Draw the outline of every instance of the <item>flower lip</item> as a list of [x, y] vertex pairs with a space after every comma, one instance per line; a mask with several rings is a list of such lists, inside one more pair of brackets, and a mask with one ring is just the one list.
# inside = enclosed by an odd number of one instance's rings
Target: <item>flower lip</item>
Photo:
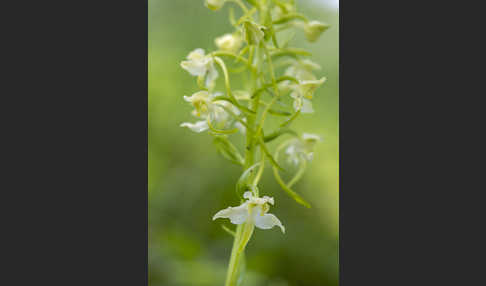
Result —
[[272, 205], [274, 205], [274, 199], [273, 197], [263, 196], [262, 198], [256, 197], [254, 197], [252, 193], [249, 191], [248, 191], [244, 193], [243, 197], [247, 199], [248, 199], [247, 203], [258, 205], [263, 205], [267, 203], [269, 203]]

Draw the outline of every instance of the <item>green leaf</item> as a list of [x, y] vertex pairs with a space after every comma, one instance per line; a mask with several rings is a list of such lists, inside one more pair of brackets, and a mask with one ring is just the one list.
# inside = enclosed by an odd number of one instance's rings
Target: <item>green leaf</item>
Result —
[[282, 76], [275, 80], [278, 82], [281, 82], [286, 80], [293, 81], [293, 82], [298, 84], [300, 83], [298, 79], [294, 77], [285, 75], [283, 76]]
[[299, 115], [301, 111], [299, 109], [293, 116], [286, 121], [281, 124], [280, 126], [281, 128], [288, 127]]
[[291, 116], [292, 114], [292, 113], [285, 111], [276, 110], [272, 109], [268, 109], [270, 110], [268, 112], [273, 115], [280, 116]]
[[283, 171], [285, 171], [277, 162], [270, 153], [267, 148], [262, 137], [259, 137], [259, 144], [261, 147], [261, 148], [269, 160], [270, 162], [274, 167]]
[[273, 24], [283, 24], [291, 21], [297, 19], [303, 20], [304, 22], [308, 22], [308, 20], [306, 16], [302, 14], [298, 13], [289, 13], [285, 15], [274, 21], [273, 20]]
[[237, 164], [238, 165], [243, 165], [244, 160], [237, 149], [236, 148], [226, 137], [227, 136], [215, 136], [215, 138], [213, 142], [215, 145], [219, 153], [224, 157], [233, 163]]
[[266, 143], [271, 141], [286, 133], [291, 134], [295, 136], [298, 136], [296, 132], [288, 128], [280, 128], [266, 136], [264, 136], [264, 142]]
[[238, 132], [238, 128], [231, 129], [227, 130], [225, 129], [218, 129], [213, 126], [208, 116], [207, 123], [209, 128], [211, 132], [217, 135], [220, 134], [232, 134]]
[[228, 97], [222, 96], [217, 96], [212, 100], [213, 102], [221, 100], [223, 101], [227, 101], [231, 103], [240, 109], [248, 113], [255, 114], [255, 111], [252, 110], [242, 105], [241, 105], [233, 99]]
[[281, 48], [271, 51], [270, 53], [273, 58], [276, 58], [285, 56], [289, 56], [295, 58], [296, 58], [299, 56], [311, 56], [311, 53], [306, 51], [302, 49], [294, 48]]
[[274, 175], [278, 183], [285, 192], [298, 203], [308, 208], [311, 208], [311, 205], [306, 201], [298, 194], [289, 187], [287, 185], [282, 179], [279, 174], [277, 168], [273, 167], [273, 169]]

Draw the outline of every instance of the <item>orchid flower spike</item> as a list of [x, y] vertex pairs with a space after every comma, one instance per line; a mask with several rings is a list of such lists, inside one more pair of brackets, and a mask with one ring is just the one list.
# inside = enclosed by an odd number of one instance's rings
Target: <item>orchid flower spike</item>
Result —
[[247, 200], [239, 206], [235, 207], [229, 207], [220, 211], [213, 216], [213, 220], [220, 218], [230, 218], [231, 223], [239, 225], [246, 222], [252, 224], [261, 229], [270, 229], [275, 226], [279, 226], [284, 234], [285, 232], [285, 228], [277, 217], [273, 214], [267, 213], [270, 208], [269, 204], [273, 205], [275, 200], [271, 197], [265, 196], [261, 198], [254, 196], [251, 192], [247, 191], [243, 196]]
[[311, 161], [313, 158], [313, 154], [314, 148], [316, 143], [322, 141], [321, 137], [315, 134], [303, 133], [302, 137], [297, 139], [293, 139], [286, 149], [285, 152], [288, 157], [287, 158], [288, 162], [297, 165], [303, 160]]
[[214, 86], [215, 82], [219, 75], [214, 64], [214, 61], [211, 55], [205, 55], [205, 50], [198, 48], [189, 53], [186, 61], [181, 61], [181, 67], [189, 72], [192, 76], [197, 76], [203, 79], [206, 78], [206, 87], [211, 88]]

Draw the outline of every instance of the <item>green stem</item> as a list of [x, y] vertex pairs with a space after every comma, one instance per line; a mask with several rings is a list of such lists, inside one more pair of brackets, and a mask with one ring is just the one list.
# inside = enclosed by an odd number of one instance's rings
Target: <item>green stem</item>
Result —
[[[244, 251], [247, 244], [251, 238], [254, 228], [254, 222], [250, 220], [238, 226], [234, 239], [232, 251], [226, 279], [225, 286], [236, 286], [238, 281], [240, 271], [242, 267], [241, 265], [244, 255]], [[257, 145], [263, 143], [263, 139], [258, 137], [257, 129], [261, 130], [260, 124], [257, 125], [256, 118], [258, 112], [260, 101], [260, 95], [258, 94], [249, 101], [248, 109], [252, 112], [247, 114], [247, 126], [245, 152], [243, 170], [246, 170], [255, 164], [256, 150]], [[250, 46], [247, 62], [251, 75], [251, 94], [254, 94], [259, 87], [259, 71], [264, 60], [260, 52], [260, 47], [266, 54], [268, 59], [270, 55], [263, 41], [260, 46]], [[262, 164], [258, 172], [254, 178], [248, 178], [256, 185], [260, 179], [264, 169], [264, 162], [266, 153], [265, 146], [260, 145], [262, 149]], [[269, 58], [269, 62], [272, 78], [272, 85], [278, 95], [276, 83], [277, 83], [271, 61]], [[225, 73], [224, 62], [216, 60], [221, 66]], [[249, 217], [251, 217], [251, 207], [249, 210]], [[264, 16], [260, 21], [265, 21]], [[230, 83], [226, 82], [228, 88]], [[232, 94], [228, 95], [234, 99]], [[260, 82], [262, 86], [263, 82]]]
[[225, 286], [235, 286], [236, 284], [236, 280], [238, 276], [239, 265], [241, 258], [241, 253], [238, 253], [239, 243], [242, 233], [243, 225], [238, 225], [234, 239], [231, 255], [226, 279]]

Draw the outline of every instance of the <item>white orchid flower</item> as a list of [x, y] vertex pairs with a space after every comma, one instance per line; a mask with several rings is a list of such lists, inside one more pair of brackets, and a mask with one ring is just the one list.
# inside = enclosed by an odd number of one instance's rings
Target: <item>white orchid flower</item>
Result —
[[182, 127], [186, 127], [195, 132], [199, 133], [208, 130], [209, 128], [208, 124], [206, 119], [208, 115], [212, 105], [211, 98], [213, 97], [209, 92], [205, 91], [199, 91], [190, 96], [184, 96], [184, 100], [191, 103], [195, 108], [193, 111], [193, 116], [200, 117], [204, 119], [196, 122], [195, 123], [185, 122], [180, 125]]
[[212, 125], [218, 128], [223, 129], [237, 127], [244, 135], [246, 130], [244, 125], [234, 119], [225, 109], [225, 108], [229, 110], [237, 116], [238, 116], [242, 113], [237, 107], [226, 101], [219, 101], [213, 102], [212, 100], [222, 93], [210, 93], [207, 91], [199, 91], [190, 96], [184, 96], [184, 100], [191, 103], [195, 108], [192, 113], [196, 117], [203, 119], [194, 123], [185, 122], [180, 125], [182, 127], [186, 127], [195, 132], [199, 133], [209, 129], [208, 120], [210, 120]]
[[223, 51], [227, 51], [232, 53], [236, 53], [240, 48], [243, 42], [243, 39], [237, 34], [224, 34], [224, 35], [215, 39], [215, 43], [218, 48]]
[[285, 151], [289, 163], [297, 165], [303, 160], [311, 161], [313, 158], [313, 153], [314, 147], [316, 143], [322, 141], [321, 137], [315, 134], [303, 133], [302, 137], [294, 140], [289, 144]]
[[213, 58], [209, 55], [205, 55], [205, 50], [199, 48], [189, 53], [186, 61], [181, 61], [181, 67], [189, 72], [191, 75], [206, 79], [205, 86], [211, 89], [214, 85], [215, 81], [218, 77], [218, 72], [215, 67]]
[[232, 223], [238, 225], [247, 222], [261, 229], [270, 229], [275, 226], [279, 226], [284, 234], [285, 228], [280, 221], [275, 215], [268, 213], [270, 208], [269, 204], [273, 205], [275, 200], [271, 197], [265, 196], [261, 198], [253, 196], [252, 192], [246, 191], [243, 196], [247, 201], [236, 207], [229, 207], [218, 212], [213, 216], [213, 220], [220, 218], [229, 218]]
[[285, 75], [293, 77], [298, 80], [298, 84], [286, 80], [279, 83], [279, 90], [284, 93], [291, 91], [290, 95], [294, 100], [293, 106], [295, 111], [299, 110], [303, 113], [312, 113], [314, 112], [311, 101], [312, 97], [315, 90], [326, 81], [325, 77], [317, 80], [312, 71], [322, 69], [319, 65], [307, 59], [303, 60], [294, 60], [290, 61], [290, 66], [285, 70]]
[[303, 113], [312, 113], [314, 112], [311, 101], [308, 99], [312, 99], [314, 93], [317, 88], [326, 81], [325, 76], [319, 80], [305, 80], [301, 81], [297, 84], [289, 85], [292, 91], [290, 94], [291, 97], [295, 99], [293, 104], [295, 111], [299, 110]]

